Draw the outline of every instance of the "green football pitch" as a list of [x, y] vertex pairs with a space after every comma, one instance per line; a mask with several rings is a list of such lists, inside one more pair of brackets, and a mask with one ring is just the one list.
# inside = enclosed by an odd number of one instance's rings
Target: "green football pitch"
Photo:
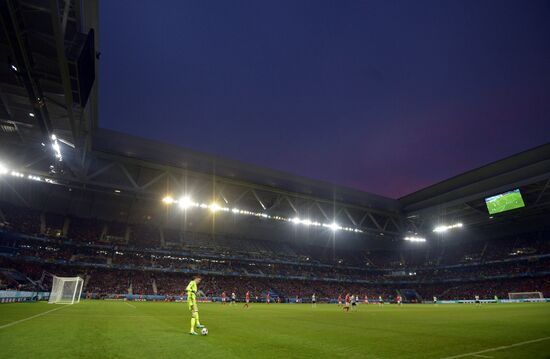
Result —
[[264, 358], [537, 358], [550, 358], [550, 303], [502, 304], [486, 304], [479, 307], [469, 304], [443, 305], [386, 305], [382, 307], [361, 305], [356, 312], [344, 313], [335, 305], [318, 305], [316, 309], [306, 304], [252, 304], [250, 309], [242, 309], [241, 305], [225, 306], [218, 304], [199, 304], [201, 320], [210, 330], [209, 336], [188, 336], [189, 314], [184, 303], [85, 301], [69, 306], [40, 303], [0, 304], [0, 358]]

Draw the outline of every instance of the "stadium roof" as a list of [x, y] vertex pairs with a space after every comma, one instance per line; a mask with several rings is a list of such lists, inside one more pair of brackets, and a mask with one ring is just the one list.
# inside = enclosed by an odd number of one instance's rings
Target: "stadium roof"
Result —
[[[375, 235], [399, 236], [407, 231], [426, 231], [429, 224], [447, 218], [457, 218], [469, 223], [488, 223], [489, 219], [482, 198], [513, 188], [521, 188], [526, 198], [527, 208], [513, 215], [540, 219], [550, 213], [550, 144], [540, 146], [454, 177], [403, 197], [397, 200], [329, 183], [256, 166], [98, 127], [97, 116], [97, 80], [90, 89], [80, 84], [88, 77], [96, 75], [98, 71], [95, 53], [99, 39], [90, 29], [98, 27], [97, 1], [82, 2], [87, 9], [80, 9], [80, 2], [51, 2], [26, 0], [2, 2], [0, 15], [6, 31], [0, 32], [0, 47], [8, 56], [0, 60], [0, 160], [10, 160], [14, 168], [35, 176], [52, 177], [60, 186], [113, 196], [117, 192], [116, 202], [126, 195], [129, 203], [140, 200], [159, 202], [162, 196], [169, 193], [178, 196], [189, 190], [204, 201], [216, 201], [252, 211], [314, 219], [354, 227]], [[53, 133], [75, 146], [73, 150], [63, 147], [63, 163], [59, 171], [51, 171], [52, 162], [60, 166], [53, 158], [50, 146], [41, 146], [41, 141], [48, 143]], [[92, 66], [81, 61], [91, 57]], [[129, 208], [142, 207], [129, 204]]]
[[488, 164], [478, 168], [458, 175], [400, 198], [404, 210], [408, 212], [461, 200], [483, 197], [513, 188], [550, 178], [550, 143], [545, 144]]
[[94, 112], [95, 103], [85, 109], [92, 91], [95, 77], [95, 51], [97, 40], [94, 29], [97, 29], [97, 4], [95, 0], [86, 2], [25, 0], [0, 2], [0, 20], [3, 26], [0, 35], [0, 79], [0, 134], [5, 138], [31, 143], [44, 143], [49, 144], [53, 135], [77, 147], [83, 147]]
[[[441, 223], [463, 222], [470, 228], [477, 228], [483, 231], [488, 235], [496, 235], [500, 232], [511, 233], [537, 229], [550, 226], [550, 143], [537, 147], [494, 162], [451, 178], [400, 198], [408, 223], [413, 230], [429, 233], [433, 227]], [[494, 215], [489, 214], [485, 202], [485, 198], [514, 189], [520, 189], [526, 208]]]
[[93, 133], [92, 147], [94, 151], [112, 154], [190, 170], [209, 175], [213, 175], [285, 190], [317, 197], [369, 207], [387, 211], [400, 212], [400, 206], [397, 200], [358, 190], [340, 186], [334, 184], [253, 165], [230, 159], [199, 152], [190, 149], [105, 129], [99, 129]]

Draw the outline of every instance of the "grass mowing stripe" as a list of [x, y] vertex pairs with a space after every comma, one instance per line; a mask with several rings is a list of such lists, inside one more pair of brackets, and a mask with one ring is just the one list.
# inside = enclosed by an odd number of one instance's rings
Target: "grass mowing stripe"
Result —
[[532, 340], [516, 343], [506, 346], [501, 346], [484, 350], [480, 351], [462, 354], [443, 358], [441, 359], [452, 359], [465, 357], [470, 356], [479, 356], [479, 354], [496, 351], [507, 349], [524, 345], [543, 341], [548, 340], [550, 339], [550, 337], [543, 337], [545, 338], [540, 338]]
[[19, 320], [0, 326], [0, 329], [3, 329], [14, 325], [31, 319], [45, 315], [54, 311], [59, 310], [65, 308], [65, 306], [60, 306], [62, 307], [55, 308], [51, 310], [34, 315], [30, 317]]

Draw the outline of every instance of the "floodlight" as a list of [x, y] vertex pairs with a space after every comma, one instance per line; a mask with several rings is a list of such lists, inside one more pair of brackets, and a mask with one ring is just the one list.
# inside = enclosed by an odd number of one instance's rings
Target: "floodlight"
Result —
[[11, 67], [14, 71], [18, 71], [18, 69], [15, 65], [11, 65]]
[[445, 232], [448, 230], [447, 226], [438, 226], [434, 228], [433, 231], [434, 232], [438, 233]]
[[334, 221], [333, 223], [329, 225], [329, 228], [334, 231], [336, 231], [342, 228], [336, 223]]
[[6, 174], [10, 171], [8, 169], [4, 164], [0, 163], [0, 175]]
[[213, 203], [211, 204], [210, 204], [209, 208], [211, 211], [215, 213], [216, 212], [220, 210], [221, 208], [217, 203]]
[[30, 118], [31, 117], [35, 117], [35, 114], [31, 112], [32, 113], [29, 113]]
[[165, 196], [162, 200], [163, 203], [168, 204], [172, 204], [174, 203], [174, 199], [170, 196]]
[[52, 147], [54, 151], [55, 157], [60, 161], [62, 161], [62, 156], [61, 151], [56, 135], [52, 134], [51, 138], [52, 140]]
[[408, 237], [404, 237], [404, 241], [405, 240], [413, 242], [426, 242], [426, 239], [422, 237], [412, 236], [406, 236]]
[[446, 232], [446, 231], [450, 229], [459, 228], [463, 227], [463, 224], [459, 222], [451, 225], [442, 225], [438, 226], [433, 229], [433, 232], [440, 233]]
[[193, 202], [189, 196], [183, 196], [178, 202], [178, 204], [181, 209], [186, 209], [192, 206], [193, 204]]

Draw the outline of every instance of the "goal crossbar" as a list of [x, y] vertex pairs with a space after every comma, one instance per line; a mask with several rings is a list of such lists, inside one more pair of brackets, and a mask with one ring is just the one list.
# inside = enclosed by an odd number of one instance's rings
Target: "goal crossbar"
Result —
[[508, 296], [510, 300], [524, 299], [542, 299], [544, 298], [542, 292], [534, 291], [536, 292], [512, 292], [508, 293]]
[[49, 299], [48, 303], [53, 304], [70, 304], [79, 303], [82, 291], [83, 283], [83, 279], [79, 277], [59, 277], [54, 275], [53, 277], [52, 288]]

